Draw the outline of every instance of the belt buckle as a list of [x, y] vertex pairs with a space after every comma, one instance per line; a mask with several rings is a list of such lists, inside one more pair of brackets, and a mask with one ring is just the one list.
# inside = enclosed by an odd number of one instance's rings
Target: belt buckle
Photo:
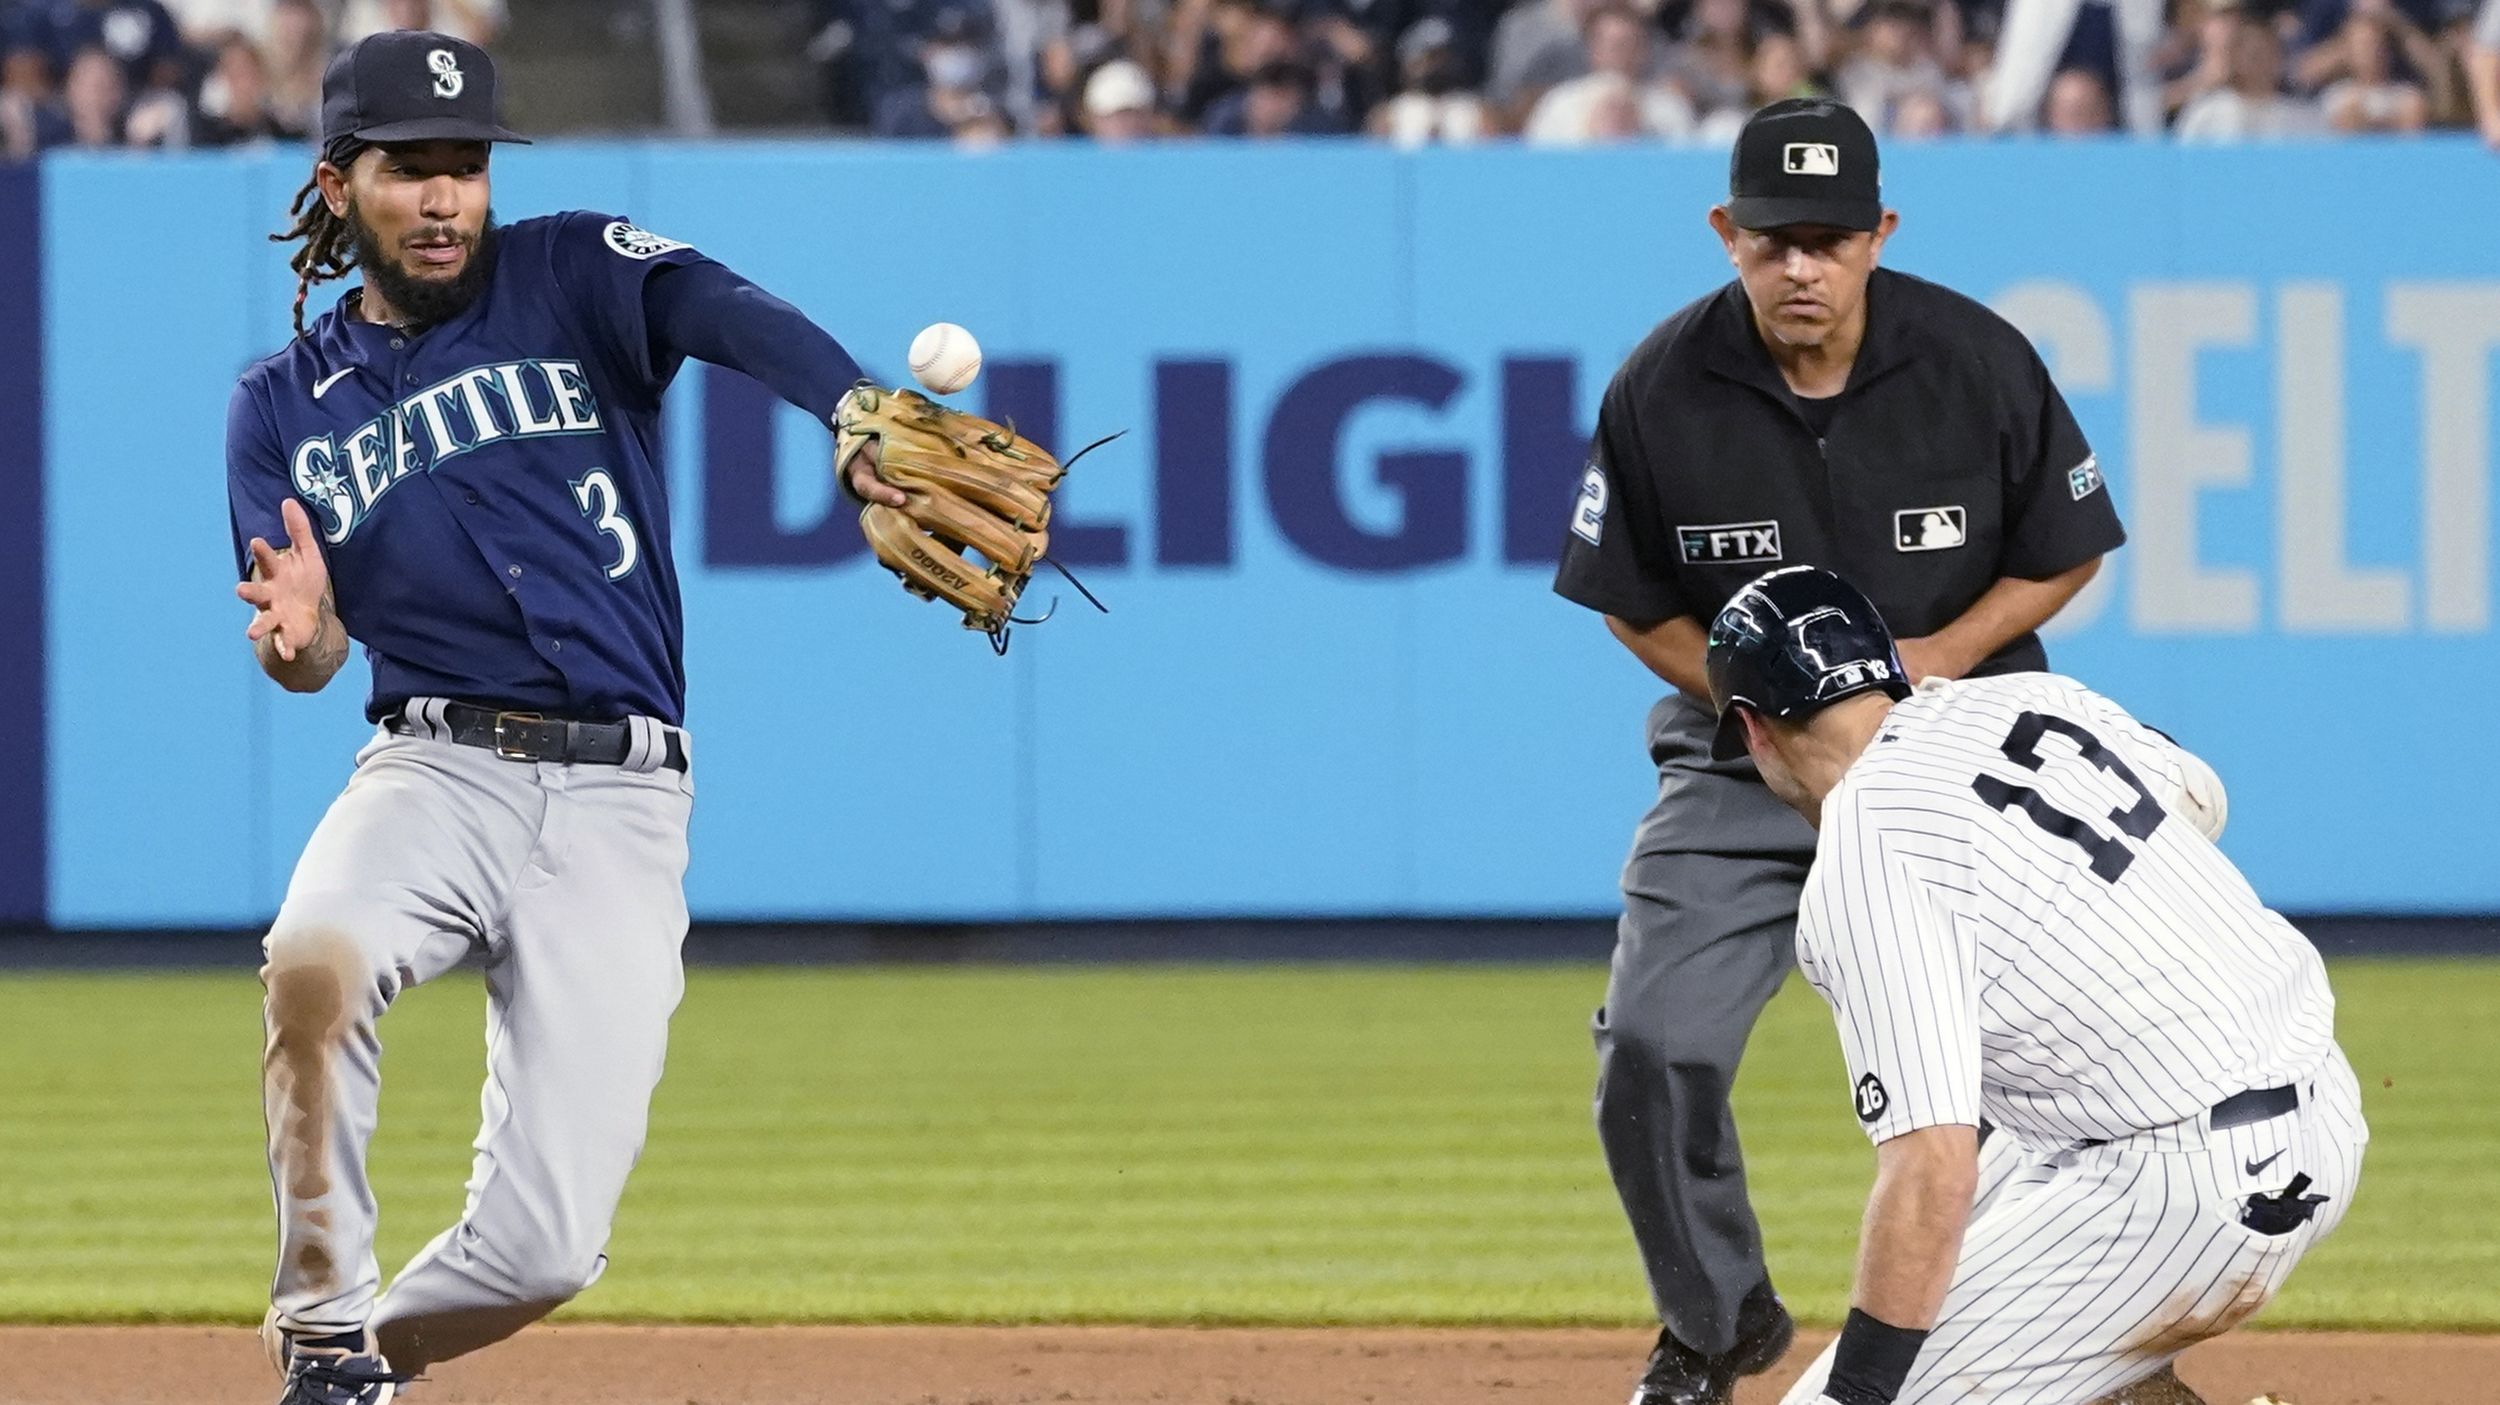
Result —
[[517, 750], [505, 740], [507, 723], [544, 723], [544, 715], [531, 712], [498, 712], [495, 716], [493, 731], [493, 753], [502, 759], [533, 762], [539, 759], [535, 751]]

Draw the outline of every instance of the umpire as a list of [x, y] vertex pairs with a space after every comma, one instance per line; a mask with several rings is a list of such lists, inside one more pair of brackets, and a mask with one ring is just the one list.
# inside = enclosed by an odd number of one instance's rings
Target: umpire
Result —
[[1713, 763], [1704, 625], [1744, 581], [1777, 564], [1815, 563], [1861, 584], [1893, 629], [1913, 679], [2044, 669], [2037, 628], [2068, 602], [2124, 537], [2093, 455], [2044, 366], [2020, 332], [1976, 301], [1876, 264], [1899, 215], [1882, 206], [1875, 138], [1856, 112], [1828, 100], [1786, 100], [1762, 109], [1742, 129], [1732, 158], [1730, 198], [1708, 215], [1738, 278], [1666, 319], [1627, 359], [1606, 390], [1555, 588], [1603, 616], [1612, 634], [1674, 689], [1647, 718], [1659, 797], [1638, 828], [1622, 880], [1625, 905], [1605, 1001], [1595, 1018], [1598, 1133], [1664, 1324], [1633, 1405], [1726, 1405], [1738, 1376], [1766, 1369], [1788, 1346], [1794, 1327], [1769, 1282], [1728, 1100], [1734, 1072], [1756, 1017], [1792, 967], [1795, 912], [1815, 833], [1764, 787], [1748, 761]]

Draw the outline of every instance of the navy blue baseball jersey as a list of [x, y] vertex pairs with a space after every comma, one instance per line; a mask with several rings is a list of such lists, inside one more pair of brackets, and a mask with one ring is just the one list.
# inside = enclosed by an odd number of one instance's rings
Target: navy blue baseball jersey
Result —
[[640, 715], [681, 723], [684, 700], [681, 608], [660, 458], [660, 398], [687, 351], [656, 335], [646, 312], [645, 286], [657, 270], [709, 264], [697, 251], [601, 213], [570, 212], [498, 230], [488, 282], [471, 306], [441, 324], [409, 332], [354, 317], [355, 291], [282, 350], [248, 369], [232, 395], [228, 426], [229, 495], [238, 566], [248, 574], [250, 537], [285, 544], [279, 508], [288, 494], [301, 498], [320, 534], [340, 618], [372, 665], [368, 716], [378, 720], [413, 696], [443, 696], [590, 721]]

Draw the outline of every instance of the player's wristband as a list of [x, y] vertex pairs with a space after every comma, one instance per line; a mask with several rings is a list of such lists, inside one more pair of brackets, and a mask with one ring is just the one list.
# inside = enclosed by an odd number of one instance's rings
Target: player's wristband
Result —
[[1891, 1405], [1904, 1384], [1929, 1332], [1893, 1327], [1858, 1309], [1852, 1308], [1837, 1343], [1825, 1395], [1840, 1405]]

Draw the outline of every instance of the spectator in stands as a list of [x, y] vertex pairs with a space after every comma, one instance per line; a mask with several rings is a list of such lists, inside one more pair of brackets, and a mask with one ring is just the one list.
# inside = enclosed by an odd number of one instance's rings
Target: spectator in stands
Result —
[[[1036, 57], [1033, 75], [1035, 87], [1027, 131], [1040, 136], [1083, 135], [1088, 129], [1084, 114], [1084, 96], [1094, 74], [1111, 61], [1133, 61], [1121, 43], [1099, 24], [1078, 24], [1048, 43]], [[1015, 71], [1011, 62], [1007, 69], [1009, 111], [1015, 111]]]
[[1432, 144], [1466, 144], [1483, 138], [1492, 128], [1491, 116], [1482, 98], [1464, 87], [1465, 75], [1453, 25], [1441, 16], [1428, 16], [1412, 25], [1397, 45], [1400, 73], [1399, 92], [1374, 111], [1369, 129], [1402, 149]]
[[238, 32], [218, 46], [215, 64], [201, 91], [193, 143], [207, 147], [223, 147], [270, 140], [304, 140], [312, 133], [300, 120], [291, 122], [272, 105], [265, 62], [258, 47]]
[[1385, 99], [1393, 85], [1391, 53], [1394, 35], [1375, 35], [1372, 26], [1393, 15], [1397, 0], [1304, 0], [1298, 27], [1306, 60], [1312, 67], [1317, 107], [1335, 117], [1335, 130], [1358, 130], [1372, 108]]
[[939, 138], [952, 136], [959, 127], [995, 113], [994, 101], [985, 91], [988, 66], [987, 54], [969, 40], [959, 36], [931, 43], [922, 50], [923, 85], [888, 92], [880, 103], [873, 129], [878, 136], [906, 138]]
[[1855, 53], [1837, 73], [1838, 97], [1862, 116], [1879, 133], [1896, 128], [1893, 109], [1904, 98], [1920, 93], [1946, 100], [1948, 107], [1956, 106], [1947, 74], [1933, 51], [1934, 12], [1928, 0], [1876, 0], [1866, 18], [1862, 39]]
[[62, 86], [62, 108], [67, 121], [66, 146], [93, 150], [124, 146], [129, 100], [125, 65], [100, 46], [80, 49], [68, 62]]
[[1109, 146], [1135, 144], [1155, 137], [1157, 130], [1157, 99], [1154, 85], [1142, 66], [1125, 58], [1101, 64], [1084, 82], [1081, 128], [1097, 142]]
[[957, 148], [967, 150], [986, 150], [1001, 146], [1014, 136], [1014, 127], [1007, 119], [1000, 104], [987, 93], [975, 91], [954, 112], [948, 135]]
[[[1039, 131], [1046, 125], [1040, 119], [1050, 89], [1044, 78], [1045, 55], [1055, 51], [1064, 54], [1067, 40], [1076, 25], [1069, 0], [993, 0], [992, 9], [1001, 69], [1000, 94], [1009, 120], [1020, 128]], [[1062, 69], [1061, 79], [1073, 76]]]
[[[1766, 17], [1755, 13], [1748, 0], [1691, 0], [1680, 28], [1669, 29], [1676, 39], [1667, 57], [1667, 76], [1693, 107], [1703, 113], [1742, 107], [1750, 100], [1752, 53], [1757, 39], [1770, 28]], [[1820, 54], [1808, 53], [1808, 67], [1821, 67]]]
[[310, 134], [318, 131], [321, 79], [331, 52], [325, 19], [312, 0], [271, 0], [262, 53], [268, 88], [267, 106], [278, 125], [289, 131]]
[[271, 0], [164, 0], [166, 8], [176, 21], [185, 43], [196, 51], [216, 53], [227, 40], [239, 36], [260, 44], [266, 40]]
[[1294, 59], [1272, 61], [1257, 71], [1246, 88], [1223, 99], [1209, 110], [1205, 126], [1208, 135], [1257, 138], [1332, 134], [1343, 130], [1330, 115], [1319, 109], [1313, 101], [1313, 80], [1309, 68]]
[[[2320, 92], [2352, 74], [2356, 59], [2374, 56], [2389, 75], [2383, 82], [2398, 82], [2413, 76], [2440, 73], [2444, 60], [2437, 41], [2405, 9], [2387, 0], [2355, 0], [2343, 9], [2344, 17], [2333, 32], [2301, 48], [2292, 72], [2294, 86], [2303, 91]], [[2355, 36], [2355, 22], [2379, 31], [2375, 35]], [[2374, 126], [2349, 130], [2381, 130]]]
[[43, 48], [28, 32], [26, 15], [0, 11], [0, 160], [24, 160], [70, 139], [68, 117], [59, 102], [51, 65]]
[[2162, 92], [2166, 122], [2174, 129], [2178, 117], [2190, 102], [2207, 92], [2228, 86], [2231, 45], [2240, 18], [2238, 0], [2186, 0], [2186, 5], [2196, 13], [2193, 37], [2187, 41], [2185, 58], [2174, 66]]
[[1955, 117], [1941, 95], [1927, 91], [1914, 91], [1901, 96], [1891, 112], [1890, 135], [1904, 140], [1923, 141], [1951, 135], [1958, 129]]
[[57, 84], [48, 52], [36, 30], [36, 19], [29, 13], [0, 11], [0, 94], [37, 104], [52, 101]]
[[2103, 136], [2115, 130], [2113, 104], [2102, 75], [2090, 68], [2070, 67], [2059, 70], [2051, 80], [2044, 104], [2041, 126], [2050, 135], [2064, 137]]
[[2160, 134], [2164, 110], [2158, 55], [2165, 35], [2165, 0], [2006, 0], [2000, 33], [1976, 104], [1980, 125], [1991, 131], [2028, 129], [2043, 111], [2048, 87], [2058, 70], [2073, 67], [2093, 67], [2116, 92], [2115, 106], [2129, 130], [2148, 137]]
[[2343, 48], [2339, 41], [2347, 20], [2354, 15], [2386, 19], [2399, 26], [2399, 48], [2412, 53], [2401, 30], [2425, 35], [2440, 28], [2442, 0], [2297, 0], [2295, 14], [2282, 19], [2287, 48], [2294, 57], [2291, 73], [2295, 86], [2314, 92], [2342, 74]]
[[47, 52], [52, 72], [65, 81], [77, 55], [89, 48], [99, 49], [122, 65], [124, 95], [179, 91], [187, 81], [186, 56], [179, 26], [158, 0], [52, 0], [29, 8], [24, 43], [31, 43]]
[[1696, 131], [1697, 139], [1715, 145], [1732, 145], [1747, 118], [1761, 107], [1782, 99], [1819, 97], [1825, 95], [1809, 74], [1803, 43], [1793, 35], [1773, 31], [1756, 42], [1749, 72], [1748, 102], [1745, 106], [1722, 108], [1705, 116]]
[[1547, 89], [1588, 72], [1584, 34], [1590, 15], [1600, 0], [1522, 0], [1504, 13], [1493, 31], [1487, 97], [1515, 121], [1523, 118]]
[[1242, 98], [1255, 75], [1272, 64], [1294, 60], [1299, 50], [1298, 36], [1290, 15], [1282, 4], [1262, 5], [1259, 0], [1179, 0], [1167, 40], [1167, 82], [1177, 98], [1179, 116], [1185, 121], [1205, 127], [1218, 104]]
[[2319, 97], [2327, 125], [2337, 132], [2421, 132], [2428, 121], [2429, 99], [2421, 85], [2398, 77], [2395, 71], [2393, 26], [2384, 17], [2353, 13], [2338, 38], [2343, 76], [2330, 83]]
[[2209, 57], [2200, 66], [2200, 73], [2220, 71], [2225, 82], [2196, 96], [2183, 109], [2176, 129], [2180, 140], [2190, 142], [2227, 142], [2306, 135], [2323, 129], [2315, 104], [2284, 92], [2282, 45], [2271, 26], [2236, 5], [2229, 12], [2229, 23], [2218, 31], [2208, 29], [2208, 39], [2220, 32], [2228, 48], [2218, 64]]
[[345, 0], [339, 11], [339, 36], [342, 43], [350, 43], [376, 32], [403, 29], [421, 29], [447, 33], [485, 47], [491, 47], [509, 19], [506, 0]]
[[1693, 107], [1680, 91], [1656, 78], [1651, 26], [1635, 11], [1618, 3], [1607, 3], [1590, 14], [1584, 36], [1588, 73], [1553, 87], [1538, 102], [1522, 128], [1523, 139], [1534, 144], [1565, 145], [1615, 138], [1625, 102], [1632, 104], [1632, 134], [1678, 140], [1691, 138], [1697, 123]]
[[2485, 144], [2500, 151], [2500, 0], [2484, 0], [2474, 23], [2471, 45], [2466, 54], [2466, 70], [2476, 123]]

